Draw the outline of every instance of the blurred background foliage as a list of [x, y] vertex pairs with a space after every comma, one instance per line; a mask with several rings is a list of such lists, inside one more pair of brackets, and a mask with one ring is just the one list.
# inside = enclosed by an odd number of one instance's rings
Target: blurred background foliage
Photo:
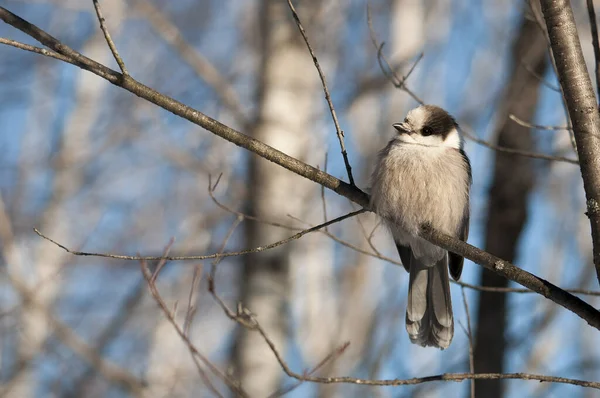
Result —
[[[227, 252], [268, 244], [354, 209], [345, 199], [237, 147], [90, 74], [55, 60], [1, 45], [0, 66], [0, 395], [10, 397], [185, 397], [235, 395], [221, 380], [206, 370], [210, 383], [198, 373], [185, 345], [149, 295], [137, 262], [72, 256], [34, 234], [32, 227], [73, 249], [95, 252], [158, 255], [174, 236], [173, 255], [216, 253], [226, 240]], [[381, 71], [371, 35], [376, 34], [392, 67], [402, 76], [424, 54], [405, 84], [420, 100], [445, 107], [468, 133], [490, 143], [535, 152], [575, 158], [568, 132], [522, 127], [510, 115], [537, 125], [567, 126], [561, 94], [550, 59], [537, 5], [520, 0], [371, 0], [372, 32], [368, 30], [366, 1], [302, 0], [295, 4], [326, 76], [344, 134], [357, 186], [366, 190], [373, 157], [392, 135], [390, 126], [418, 103], [404, 90], [396, 88]], [[108, 27], [132, 76], [155, 89], [299, 159], [348, 180], [316, 70], [284, 0], [215, 1], [106, 0], [101, 2]], [[319, 369], [318, 375], [344, 375], [366, 378], [411, 378], [446, 372], [470, 372], [467, 320], [459, 285], [452, 285], [457, 334], [450, 348], [443, 352], [411, 345], [403, 328], [407, 275], [402, 268], [376, 256], [398, 259], [391, 239], [372, 214], [364, 214], [270, 251], [222, 259], [216, 285], [219, 295], [233, 308], [239, 300], [256, 315], [294, 371], [309, 370], [348, 340], [349, 348]], [[470, 242], [564, 288], [597, 289], [592, 266], [589, 224], [584, 214], [584, 197], [578, 165], [503, 154], [466, 139], [473, 170]], [[475, 372], [525, 372], [599, 380], [596, 332], [576, 316], [535, 294], [486, 293], [465, 289], [475, 340]], [[250, 396], [266, 396], [296, 384], [284, 374], [260, 336], [242, 329], [225, 316], [206, 289], [210, 262], [167, 262], [156, 284], [166, 304], [178, 307], [176, 319], [183, 322], [189, 301], [196, 309], [189, 338], [216, 367], [240, 382]], [[101, 34], [91, 0], [7, 0], [3, 5], [99, 63], [118, 69]], [[469, 396], [469, 382], [393, 387], [300, 384], [288, 396], [347, 397]], [[580, 387], [515, 380], [477, 382], [477, 397], [595, 396]], [[499, 287], [515, 287], [467, 261], [462, 281]], [[584, 1], [573, 2], [585, 55], [592, 66], [593, 55]], [[227, 208], [258, 218], [242, 220], [210, 199], [208, 184], [222, 174], [214, 195]], [[32, 40], [6, 24], [0, 24], [0, 36], [34, 44]], [[188, 299], [195, 269], [203, 271], [198, 290]]]

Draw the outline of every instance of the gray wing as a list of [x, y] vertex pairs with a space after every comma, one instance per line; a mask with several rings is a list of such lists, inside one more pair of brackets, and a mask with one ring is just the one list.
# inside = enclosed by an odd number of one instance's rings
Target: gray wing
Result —
[[[449, 251], [449, 268], [452, 279], [457, 280], [460, 278], [462, 272], [464, 261], [463, 257]], [[467, 198], [459, 231], [458, 238], [463, 241], [467, 241], [469, 232], [470, 210], [469, 198]], [[468, 158], [462, 149], [460, 151], [466, 166], [469, 180], [469, 191], [472, 181], [472, 177], [470, 163]]]
[[412, 253], [412, 249], [408, 246], [404, 246], [400, 244], [396, 243], [396, 246], [399, 253], [402, 264], [407, 272], [411, 271], [410, 270], [410, 261]]
[[[449, 262], [448, 264], [451, 276], [455, 280], [459, 280], [462, 272], [464, 261], [463, 257], [455, 253], [449, 252]], [[469, 207], [468, 203], [465, 207], [465, 210], [458, 238], [463, 241], [467, 242], [469, 231]]]

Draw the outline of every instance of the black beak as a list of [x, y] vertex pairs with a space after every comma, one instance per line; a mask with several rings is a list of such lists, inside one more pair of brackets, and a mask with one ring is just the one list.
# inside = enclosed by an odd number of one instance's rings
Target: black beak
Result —
[[412, 134], [413, 132], [410, 127], [407, 123], [396, 123], [392, 125], [400, 134]]

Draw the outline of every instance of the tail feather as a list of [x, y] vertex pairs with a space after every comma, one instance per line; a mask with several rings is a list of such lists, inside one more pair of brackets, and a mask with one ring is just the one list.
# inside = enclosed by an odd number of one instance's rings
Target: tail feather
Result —
[[406, 328], [412, 342], [424, 346], [431, 346], [444, 349], [449, 346], [453, 337], [454, 328], [448, 270], [448, 256], [446, 255], [433, 266], [426, 266], [411, 255], [409, 289], [406, 316]]

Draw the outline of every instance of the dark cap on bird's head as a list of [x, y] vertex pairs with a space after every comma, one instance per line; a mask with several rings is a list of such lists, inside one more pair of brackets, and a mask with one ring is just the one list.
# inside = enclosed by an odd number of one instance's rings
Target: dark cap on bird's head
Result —
[[393, 124], [393, 127], [401, 134], [418, 134], [424, 136], [428, 136], [435, 135], [440, 136], [444, 141], [451, 132], [456, 130], [458, 125], [453, 117], [443, 109], [434, 105], [422, 105], [408, 112], [407, 116], [403, 122]]

